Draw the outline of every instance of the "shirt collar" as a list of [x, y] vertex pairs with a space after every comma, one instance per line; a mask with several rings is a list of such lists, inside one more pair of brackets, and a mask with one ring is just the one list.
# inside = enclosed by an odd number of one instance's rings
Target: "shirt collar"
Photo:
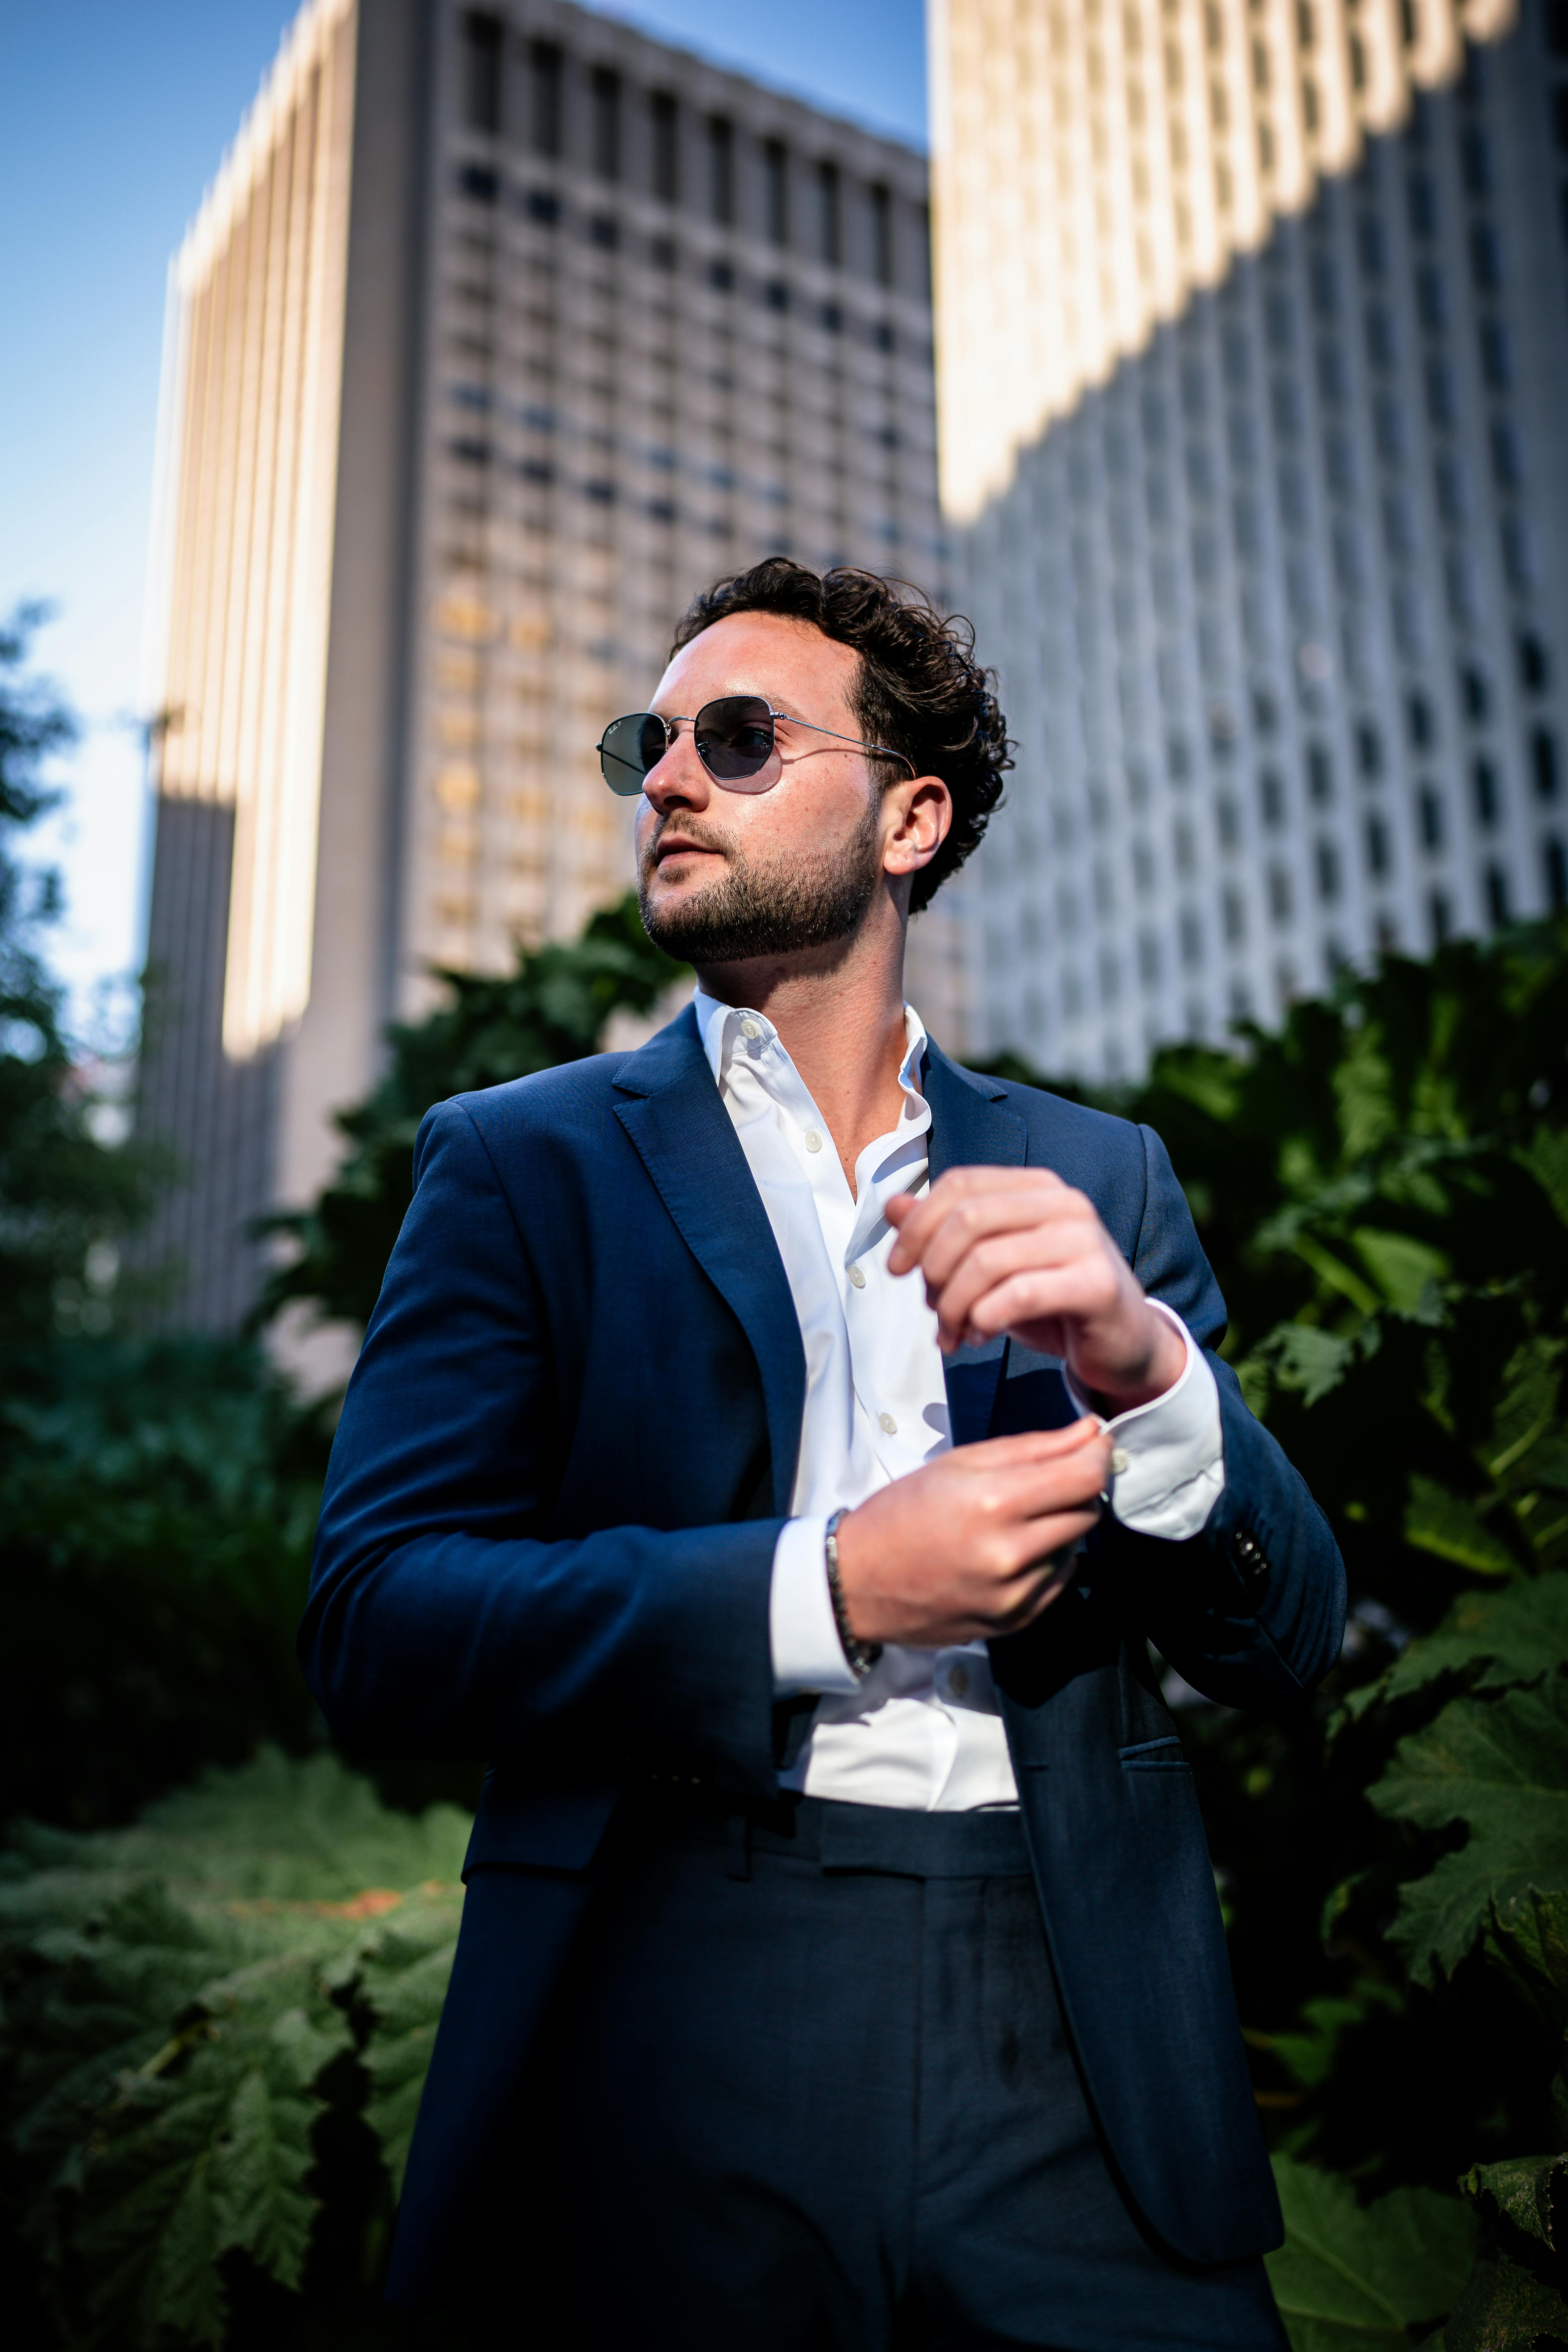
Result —
[[[793, 1074], [795, 1066], [773, 1026], [763, 1014], [750, 1008], [729, 1006], [710, 995], [698, 983], [692, 1003], [704, 1051], [716, 1082], [722, 1087], [731, 1061], [738, 1052], [745, 1050], [760, 1076], [773, 1059]], [[907, 1049], [898, 1074], [902, 1091], [916, 1106], [924, 1107], [918, 1078], [928, 1041], [921, 1019], [913, 1006], [905, 1002]]]

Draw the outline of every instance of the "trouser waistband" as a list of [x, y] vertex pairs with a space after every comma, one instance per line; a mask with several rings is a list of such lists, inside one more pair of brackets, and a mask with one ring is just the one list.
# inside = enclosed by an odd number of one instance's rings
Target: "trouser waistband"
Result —
[[1027, 1875], [1030, 1866], [1021, 1816], [1016, 1809], [933, 1812], [785, 1794], [770, 1805], [730, 1801], [712, 1792], [652, 1791], [644, 1820], [655, 1838], [722, 1846], [731, 1857], [773, 1853], [816, 1864], [825, 1872], [866, 1872], [931, 1879]]

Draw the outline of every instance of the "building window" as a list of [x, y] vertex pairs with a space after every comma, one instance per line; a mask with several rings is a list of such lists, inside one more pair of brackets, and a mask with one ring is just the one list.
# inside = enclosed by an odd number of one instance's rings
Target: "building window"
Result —
[[1368, 817], [1366, 827], [1366, 844], [1368, 866], [1373, 877], [1382, 878], [1388, 874], [1391, 865], [1390, 840], [1387, 825], [1381, 814], [1374, 813]]
[[1291, 920], [1293, 909], [1290, 875], [1284, 867], [1275, 866], [1269, 870], [1268, 881], [1270, 913], [1276, 923], [1287, 924]]
[[529, 47], [529, 141], [533, 152], [542, 156], [558, 159], [562, 151], [563, 110], [563, 56], [558, 47], [546, 41], [533, 41]]
[[779, 247], [786, 247], [789, 241], [788, 169], [787, 152], [782, 141], [771, 139], [764, 142], [762, 154], [763, 184], [763, 216], [764, 233], [771, 243]]
[[1357, 725], [1355, 736], [1359, 768], [1364, 778], [1372, 779], [1381, 774], [1384, 764], [1384, 750], [1380, 733], [1372, 722], [1363, 720]]
[[1500, 520], [1500, 531], [1504, 569], [1510, 585], [1517, 591], [1527, 592], [1536, 585], [1538, 576], [1533, 535], [1530, 525], [1523, 514], [1504, 513]]
[[456, 184], [460, 194], [475, 203], [495, 204], [500, 192], [499, 175], [495, 170], [488, 166], [467, 164], [460, 167], [456, 175]]
[[595, 68], [590, 78], [592, 169], [598, 177], [613, 182], [618, 179], [620, 171], [620, 78], [614, 70], [605, 68]]
[[1555, 737], [1544, 728], [1533, 730], [1531, 741], [1531, 768], [1537, 797], [1544, 803], [1554, 803], [1559, 790], [1559, 766]]
[[1443, 807], [1440, 796], [1428, 785], [1420, 793], [1418, 804], [1420, 827], [1423, 845], [1427, 851], [1436, 854], [1443, 846]]
[[1247, 929], [1245, 903], [1239, 891], [1230, 887], [1223, 894], [1223, 918], [1226, 940], [1228, 945], [1236, 947], [1245, 942]]
[[672, 205], [679, 201], [679, 114], [677, 99], [669, 92], [655, 91], [649, 100], [651, 143], [650, 170], [651, 192], [657, 200]]
[[1448, 291], [1439, 270], [1421, 268], [1415, 275], [1415, 307], [1420, 315], [1421, 322], [1429, 335], [1440, 335], [1448, 322]]
[[501, 121], [502, 29], [499, 16], [471, 11], [464, 16], [461, 79], [464, 123], [468, 129], [492, 136], [500, 131]]
[[873, 185], [868, 192], [872, 275], [876, 284], [889, 289], [893, 282], [892, 208], [890, 192], [885, 185]]
[[1468, 478], [1462, 459], [1455, 453], [1446, 450], [1437, 457], [1435, 467], [1436, 490], [1440, 511], [1445, 521], [1457, 526], [1468, 520], [1470, 509]]
[[1500, 806], [1500, 790], [1496, 768], [1490, 760], [1481, 757], [1473, 761], [1471, 781], [1474, 803], [1478, 822], [1484, 827], [1490, 829], [1498, 821]]
[[1496, 230], [1490, 223], [1480, 220], [1472, 226], [1469, 238], [1469, 249], [1472, 275], [1477, 287], [1484, 292], [1497, 292], [1501, 285], [1500, 252]]
[[1419, 238], [1429, 239], [1436, 234], [1436, 198], [1433, 182], [1426, 173], [1416, 173], [1410, 177], [1407, 193], [1409, 219], [1413, 233]]
[[1259, 776], [1259, 801], [1264, 825], [1272, 831], [1283, 827], [1286, 814], [1284, 783], [1278, 772], [1267, 770]]
[[838, 167], [830, 161], [818, 162], [816, 173], [818, 259], [831, 267], [839, 267], [841, 259], [841, 184]]
[[1433, 424], [1439, 426], [1452, 426], [1457, 420], [1458, 404], [1454, 374], [1445, 361], [1432, 360], [1426, 368], [1426, 386], [1428, 415]]
[[1374, 306], [1366, 312], [1365, 331], [1368, 352], [1373, 365], [1381, 369], [1391, 369], [1396, 362], [1397, 355], [1395, 333], [1391, 314], [1381, 306]]
[[1198, 970], [1203, 965], [1205, 950], [1204, 931], [1201, 918], [1195, 909], [1188, 908], [1182, 910], [1179, 924], [1179, 935], [1182, 961], [1188, 970]]
[[734, 136], [732, 124], [726, 117], [710, 117], [707, 126], [709, 173], [709, 209], [711, 219], [721, 226], [734, 225]]
[[1429, 900], [1429, 923], [1433, 948], [1439, 948], [1450, 938], [1452, 930], [1452, 914], [1450, 903], [1446, 894], [1440, 890], [1434, 890]]
[[1431, 703], [1424, 694], [1415, 691], [1408, 697], [1406, 711], [1411, 743], [1417, 749], [1429, 749], [1436, 738], [1435, 716]]
[[1321, 900], [1327, 905], [1336, 901], [1340, 894], [1342, 877], [1341, 862], [1337, 845], [1327, 838], [1320, 838], [1315, 845], [1315, 860], [1318, 892]]
[[1331, 756], [1327, 747], [1320, 743], [1313, 743], [1308, 746], [1308, 776], [1310, 795], [1315, 804], [1327, 805], [1332, 798], [1332, 768]]
[[1506, 872], [1499, 866], [1493, 863], [1486, 870], [1486, 889], [1489, 919], [1494, 925], [1505, 925], [1510, 919], [1509, 888]]
[[1490, 698], [1489, 681], [1482, 672], [1473, 666], [1466, 666], [1460, 672], [1461, 698], [1467, 717], [1474, 723], [1484, 722], [1489, 714]]
[[1491, 194], [1493, 175], [1490, 148], [1484, 132], [1478, 129], [1470, 129], [1465, 132], [1460, 143], [1461, 172], [1467, 194], [1475, 201]]
[[1481, 322], [1479, 332], [1479, 349], [1483, 376], [1489, 386], [1495, 391], [1508, 391], [1512, 382], [1511, 349], [1506, 328], [1500, 319], [1488, 318]]
[[1531, 633], [1526, 633], [1518, 639], [1518, 652], [1521, 683], [1531, 694], [1544, 691], [1548, 682], [1548, 663], [1546, 650], [1541, 639]]
[[1562, 839], [1554, 835], [1546, 837], [1542, 845], [1545, 886], [1549, 908], [1553, 913], [1562, 912], [1568, 907], [1568, 853]]

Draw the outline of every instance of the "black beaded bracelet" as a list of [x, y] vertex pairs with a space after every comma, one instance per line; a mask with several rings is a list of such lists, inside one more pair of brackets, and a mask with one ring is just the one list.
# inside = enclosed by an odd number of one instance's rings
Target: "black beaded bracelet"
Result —
[[846, 1512], [837, 1510], [827, 1520], [825, 1532], [825, 1557], [826, 1578], [835, 1623], [846, 1659], [858, 1682], [867, 1677], [882, 1655], [882, 1645], [863, 1643], [851, 1632], [840, 1580], [837, 1544], [837, 1528]]

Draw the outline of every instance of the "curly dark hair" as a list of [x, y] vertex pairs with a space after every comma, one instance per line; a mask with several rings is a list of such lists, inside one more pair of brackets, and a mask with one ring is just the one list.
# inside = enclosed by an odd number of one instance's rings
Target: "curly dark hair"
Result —
[[953, 811], [952, 827], [935, 856], [914, 877], [910, 911], [921, 911], [942, 883], [979, 845], [1002, 795], [1004, 772], [1012, 765], [1012, 745], [994, 691], [994, 676], [973, 659], [973, 627], [965, 618], [943, 615], [924, 593], [907, 583], [847, 566], [819, 573], [788, 557], [777, 554], [719, 581], [693, 599], [674, 630], [671, 656], [708, 627], [733, 613], [762, 612], [804, 620], [858, 654], [861, 667], [851, 701], [866, 739], [908, 756], [919, 774], [937, 774], [950, 786]]

